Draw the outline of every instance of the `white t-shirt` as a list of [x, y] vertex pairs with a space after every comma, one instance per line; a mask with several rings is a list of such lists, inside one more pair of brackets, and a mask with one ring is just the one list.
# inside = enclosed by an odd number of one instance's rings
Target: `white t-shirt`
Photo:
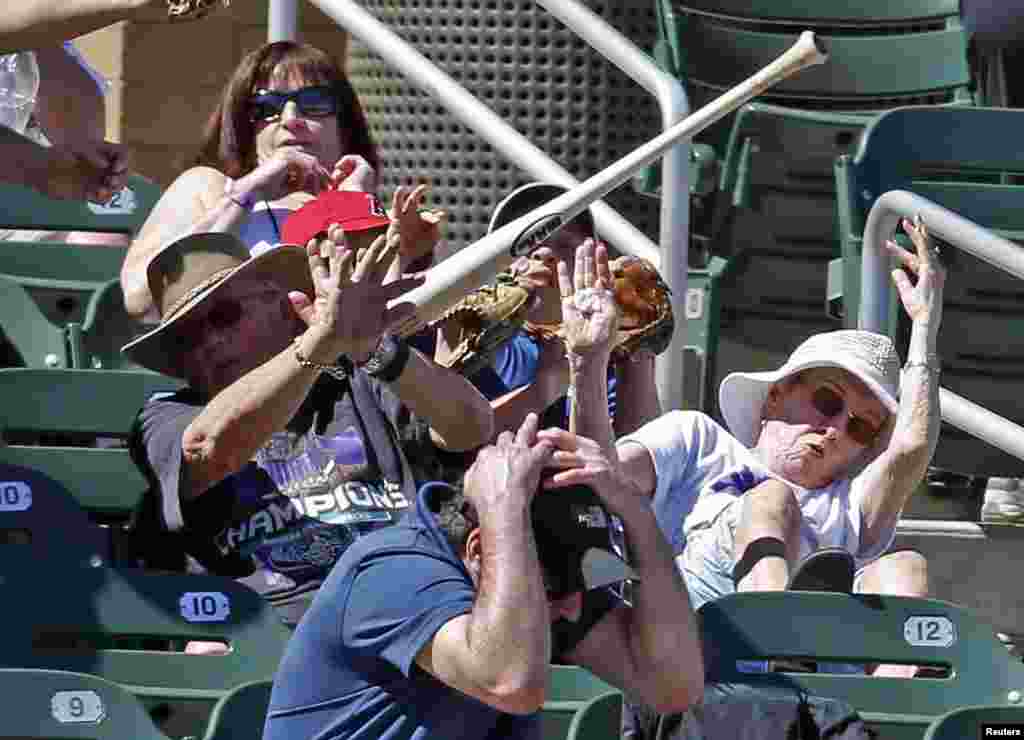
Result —
[[[632, 434], [622, 438], [618, 444], [637, 443], [647, 449], [653, 461], [657, 480], [653, 507], [660, 526], [667, 535], [677, 555], [685, 546], [686, 536], [696, 528], [710, 524], [722, 510], [742, 494], [729, 485], [715, 487], [715, 483], [741, 469], [748, 468], [757, 476], [781, 478], [769, 472], [760, 460], [725, 429], [705, 414], [692, 411], [672, 411], [648, 423]], [[801, 557], [822, 547], [841, 547], [855, 556], [859, 567], [883, 554], [891, 543], [895, 528], [865, 552], [860, 552], [861, 498], [863, 494], [856, 478], [836, 481], [824, 488], [804, 489], [784, 480], [794, 491], [804, 516], [800, 553]]]

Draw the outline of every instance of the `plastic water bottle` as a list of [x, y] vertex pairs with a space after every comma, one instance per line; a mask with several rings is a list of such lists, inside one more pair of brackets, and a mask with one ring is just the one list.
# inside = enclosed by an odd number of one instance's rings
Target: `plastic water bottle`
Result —
[[0, 124], [21, 133], [25, 132], [36, 102], [39, 88], [39, 71], [34, 52], [29, 51], [0, 55]]

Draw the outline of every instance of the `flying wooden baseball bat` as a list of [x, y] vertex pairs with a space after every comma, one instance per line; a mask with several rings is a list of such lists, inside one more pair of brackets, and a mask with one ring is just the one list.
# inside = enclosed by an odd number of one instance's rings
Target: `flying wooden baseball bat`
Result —
[[401, 335], [408, 335], [440, 317], [466, 295], [492, 279], [496, 273], [508, 267], [516, 257], [529, 252], [588, 207], [653, 162], [680, 141], [696, 134], [775, 84], [808, 67], [827, 61], [827, 51], [811, 31], [804, 31], [793, 46], [764, 68], [633, 151], [560, 196], [467, 246], [427, 271], [424, 283], [391, 302], [392, 306], [401, 303], [412, 303], [416, 308], [414, 314], [390, 329]]

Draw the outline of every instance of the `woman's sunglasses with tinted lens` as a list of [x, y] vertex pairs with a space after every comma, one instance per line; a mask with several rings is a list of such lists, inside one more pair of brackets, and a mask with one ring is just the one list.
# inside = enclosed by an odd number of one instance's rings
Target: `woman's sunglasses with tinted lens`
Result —
[[323, 118], [338, 114], [339, 100], [333, 88], [329, 86], [310, 86], [286, 93], [259, 89], [249, 100], [250, 119], [254, 122], [270, 122], [279, 118], [288, 102], [294, 101], [301, 115], [308, 118]]
[[[814, 391], [811, 397], [811, 403], [817, 412], [827, 419], [832, 419], [846, 408], [846, 400], [837, 392], [828, 386], [823, 385]], [[876, 426], [867, 420], [847, 410], [848, 419], [847, 428], [847, 433], [851, 439], [860, 445], [868, 447], [874, 444], [882, 430], [881, 425]]]

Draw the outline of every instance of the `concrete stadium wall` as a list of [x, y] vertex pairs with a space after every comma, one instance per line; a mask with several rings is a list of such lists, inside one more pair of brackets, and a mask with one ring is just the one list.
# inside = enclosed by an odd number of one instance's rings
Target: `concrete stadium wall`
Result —
[[[143, 20], [116, 24], [74, 40], [89, 61], [112, 82], [107, 97], [107, 138], [128, 145], [135, 170], [166, 187], [194, 156], [202, 128], [215, 103], [226, 80], [242, 56], [267, 39], [267, 0], [233, 0], [229, 8], [198, 22], [169, 25], [157, 9]], [[315, 6], [305, 2], [300, 5], [299, 38], [335, 54], [343, 62], [347, 62], [347, 35]]]

